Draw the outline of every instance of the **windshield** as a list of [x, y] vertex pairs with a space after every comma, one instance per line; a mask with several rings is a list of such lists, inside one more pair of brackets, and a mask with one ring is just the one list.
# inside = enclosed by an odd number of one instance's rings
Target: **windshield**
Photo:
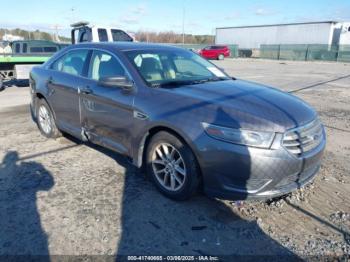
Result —
[[180, 50], [148, 50], [132, 51], [126, 52], [127, 56], [139, 73], [149, 86], [179, 85], [201, 83], [207, 81], [211, 81], [226, 80], [230, 78], [227, 75], [215, 66], [195, 53], [189, 51], [178, 49]]

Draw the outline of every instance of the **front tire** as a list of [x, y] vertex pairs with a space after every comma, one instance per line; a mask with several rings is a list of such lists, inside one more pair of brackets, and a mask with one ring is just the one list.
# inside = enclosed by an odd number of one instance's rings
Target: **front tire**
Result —
[[174, 200], [184, 200], [188, 199], [196, 193], [199, 185], [200, 178], [198, 165], [194, 155], [189, 147], [177, 137], [167, 132], [161, 131], [152, 137], [150, 142], [147, 148], [146, 157], [147, 172], [151, 177], [158, 190], [167, 197]]
[[42, 135], [48, 138], [57, 138], [61, 136], [61, 134], [57, 127], [55, 123], [55, 118], [54, 120], [53, 114], [49, 106], [45, 100], [43, 99], [39, 99], [37, 103], [36, 110], [36, 121], [39, 129]]

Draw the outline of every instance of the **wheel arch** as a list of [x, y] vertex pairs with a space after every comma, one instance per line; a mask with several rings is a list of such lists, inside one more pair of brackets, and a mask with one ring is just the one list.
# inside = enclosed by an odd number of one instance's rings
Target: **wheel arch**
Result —
[[[35, 92], [34, 96], [35, 100], [34, 105], [34, 114], [36, 114], [37, 106], [37, 101], [43, 99], [45, 100], [47, 104], [50, 108], [50, 109], [53, 114], [54, 119], [56, 120], [56, 116], [55, 112], [49, 102], [45, 95], [42, 92], [38, 91], [36, 92]], [[36, 118], [36, 115], [35, 116]]]
[[140, 168], [144, 166], [146, 153], [147, 152], [147, 148], [152, 137], [158, 133], [164, 131], [169, 133], [175, 136], [188, 146], [192, 152], [197, 162], [198, 168], [201, 174], [201, 169], [199, 163], [198, 158], [195, 152], [193, 143], [190, 140], [190, 139], [185, 136], [182, 132], [170, 127], [163, 125], [157, 125], [150, 128], [149, 129], [143, 137], [138, 147], [138, 151], [137, 156], [134, 160], [134, 164], [138, 167]]
[[45, 99], [47, 102], [47, 100], [44, 95], [40, 92], [38, 92], [35, 94], [36, 98], [41, 99]]

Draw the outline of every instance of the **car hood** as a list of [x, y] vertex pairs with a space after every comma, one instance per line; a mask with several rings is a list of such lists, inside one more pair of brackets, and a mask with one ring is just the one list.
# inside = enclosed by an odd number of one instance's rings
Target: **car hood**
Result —
[[182, 117], [187, 119], [201, 121], [228, 127], [262, 131], [284, 132], [289, 129], [306, 124], [316, 118], [316, 112], [308, 105], [300, 99], [294, 96], [270, 87], [242, 80], [228, 80], [224, 81], [210, 82], [202, 84], [185, 86], [169, 89], [167, 91], [172, 93], [173, 102], [167, 101], [169, 110], [162, 113], [168, 115], [173, 113], [182, 114]]

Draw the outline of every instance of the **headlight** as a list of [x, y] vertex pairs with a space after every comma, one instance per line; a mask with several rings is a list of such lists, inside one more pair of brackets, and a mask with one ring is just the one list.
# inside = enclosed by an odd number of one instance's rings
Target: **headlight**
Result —
[[269, 132], [264, 132], [252, 131], [240, 129], [235, 129], [218, 126], [206, 123], [202, 123], [203, 128], [204, 128], [206, 133], [210, 136], [217, 139], [222, 140], [236, 144], [262, 148], [270, 148], [274, 138], [275, 133]]

